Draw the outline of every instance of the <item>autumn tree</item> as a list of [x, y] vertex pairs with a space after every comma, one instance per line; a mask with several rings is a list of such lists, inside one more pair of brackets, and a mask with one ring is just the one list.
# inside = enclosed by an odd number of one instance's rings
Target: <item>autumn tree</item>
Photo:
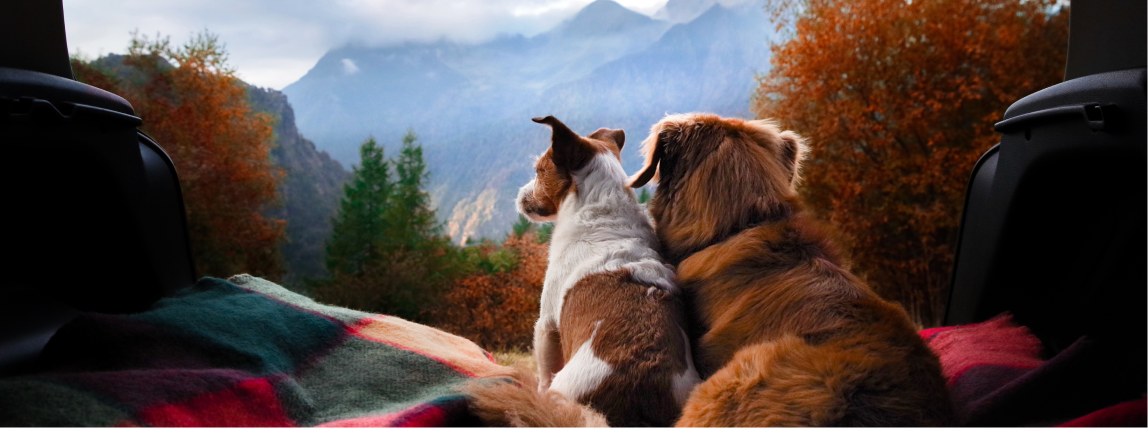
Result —
[[278, 242], [283, 238], [285, 221], [265, 217], [262, 213], [278, 203], [276, 189], [282, 178], [282, 172], [272, 162], [270, 155], [273, 140], [272, 117], [254, 113], [247, 102], [245, 87], [228, 64], [226, 50], [215, 35], [206, 32], [195, 36], [184, 46], [173, 46], [168, 38], [149, 39], [135, 34], [121, 64], [109, 69], [96, 61], [73, 60], [72, 67], [78, 79], [122, 96], [130, 102], [144, 123], [141, 129], [157, 141], [173, 160], [178, 173], [187, 213], [193, 255], [198, 274], [224, 277], [239, 273], [249, 273], [276, 279], [284, 272]]
[[809, 0], [797, 3], [771, 0], [770, 7], [793, 38], [773, 48], [772, 71], [761, 77], [753, 105], [758, 117], [771, 118], [807, 137], [812, 152], [804, 166], [802, 192], [810, 208], [839, 227], [851, 243], [855, 267], [881, 295], [902, 302], [918, 322], [926, 326], [939, 325], [944, 314], [966, 184], [977, 158], [999, 140], [992, 127], [1010, 104], [1023, 96], [1061, 81], [1066, 60], [1068, 13], [1052, 0]]

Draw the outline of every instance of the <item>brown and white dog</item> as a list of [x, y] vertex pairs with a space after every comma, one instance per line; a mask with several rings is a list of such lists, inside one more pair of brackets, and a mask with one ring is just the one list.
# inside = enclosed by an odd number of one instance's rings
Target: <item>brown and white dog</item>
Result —
[[637, 188], [655, 179], [659, 184], [649, 205], [666, 258], [677, 265], [677, 279], [695, 318], [696, 360], [700, 374], [709, 377], [692, 392], [678, 426], [871, 425], [944, 425], [953, 423], [951, 406], [937, 357], [930, 351], [901, 307], [883, 300], [853, 274], [834, 237], [802, 209], [795, 189], [805, 148], [801, 138], [766, 121], [727, 119], [709, 114], [670, 115], [655, 125], [643, 148], [647, 163], [630, 185]]
[[[552, 116], [533, 120], [552, 127], [552, 146], [536, 163], [536, 178], [520, 189], [517, 205], [520, 212], [535, 221], [555, 221], [549, 252], [549, 260], [534, 337], [535, 355], [539, 368], [539, 391], [544, 394], [552, 390], [601, 412], [612, 426], [666, 426], [677, 420], [686, 397], [699, 380], [693, 365], [681, 302], [677, 295], [672, 271], [659, 256], [657, 238], [646, 214], [637, 201], [619, 160], [625, 134], [620, 130], [600, 129], [584, 139]], [[519, 417], [524, 412], [539, 412], [538, 405], [522, 399], [523, 406], [504, 406], [525, 424], [557, 419]]]

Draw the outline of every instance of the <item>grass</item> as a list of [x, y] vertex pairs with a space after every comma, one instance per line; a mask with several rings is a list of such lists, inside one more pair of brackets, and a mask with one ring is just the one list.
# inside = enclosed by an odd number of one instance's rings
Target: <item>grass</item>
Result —
[[531, 371], [536, 372], [537, 370], [537, 364], [531, 352], [513, 351], [496, 351], [492, 352], [496, 362], [501, 365], [508, 366], [514, 366], [518, 364], [525, 364]]

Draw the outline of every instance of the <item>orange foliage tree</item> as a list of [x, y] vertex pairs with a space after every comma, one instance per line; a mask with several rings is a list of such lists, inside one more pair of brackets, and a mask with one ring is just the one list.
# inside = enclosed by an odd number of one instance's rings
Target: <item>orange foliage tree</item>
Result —
[[273, 139], [272, 118], [265, 113], [254, 114], [247, 102], [245, 86], [226, 63], [226, 53], [216, 36], [204, 32], [182, 47], [173, 47], [166, 37], [152, 41], [138, 36], [133, 38], [121, 70], [108, 70], [77, 60], [72, 61], [73, 70], [80, 80], [122, 96], [130, 102], [144, 122], [142, 129], [157, 141], [173, 160], [177, 169], [187, 211], [193, 254], [199, 275], [224, 276], [245, 272], [276, 279], [284, 272], [277, 243], [284, 235], [285, 220], [266, 218], [260, 213], [277, 202], [276, 189], [284, 174], [272, 162], [270, 155]]
[[978, 157], [1000, 139], [991, 128], [1013, 101], [1061, 80], [1067, 53], [1068, 10], [1057, 10], [1054, 0], [813, 0], [796, 3], [773, 0], [769, 6], [785, 25], [792, 24], [790, 41], [774, 46], [771, 72], [760, 77], [753, 108], [759, 117], [772, 118], [808, 138], [812, 153], [804, 166], [802, 192], [809, 206], [844, 232], [852, 245], [855, 266], [879, 294], [902, 303], [918, 323], [928, 326], [941, 324], [947, 297], [966, 182]]
[[[521, 235], [511, 234], [502, 245], [502, 250], [509, 249], [517, 253], [519, 260], [514, 269], [494, 272], [481, 272], [456, 280], [454, 286], [447, 292], [441, 305], [429, 312], [437, 327], [465, 337], [490, 350], [526, 350], [532, 342], [534, 324], [538, 317], [541, 293], [547, 266], [548, 244], [538, 242], [537, 232], [532, 231]], [[497, 250], [493, 245], [481, 249], [489, 255]]]

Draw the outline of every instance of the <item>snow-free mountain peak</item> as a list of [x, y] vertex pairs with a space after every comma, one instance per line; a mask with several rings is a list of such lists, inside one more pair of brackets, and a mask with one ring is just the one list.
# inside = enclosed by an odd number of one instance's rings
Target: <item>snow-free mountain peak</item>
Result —
[[685, 23], [690, 22], [710, 10], [716, 5], [741, 12], [757, 13], [765, 6], [762, 2], [757, 0], [668, 0], [666, 4], [652, 16], [657, 19], [674, 23]]
[[655, 13], [654, 17], [674, 23], [683, 23], [691, 21], [716, 4], [717, 0], [668, 0], [661, 10]]
[[648, 26], [657, 22], [644, 15], [626, 8], [612, 0], [597, 0], [583, 8], [571, 19], [560, 24], [553, 32], [569, 37], [599, 36], [625, 32]]

